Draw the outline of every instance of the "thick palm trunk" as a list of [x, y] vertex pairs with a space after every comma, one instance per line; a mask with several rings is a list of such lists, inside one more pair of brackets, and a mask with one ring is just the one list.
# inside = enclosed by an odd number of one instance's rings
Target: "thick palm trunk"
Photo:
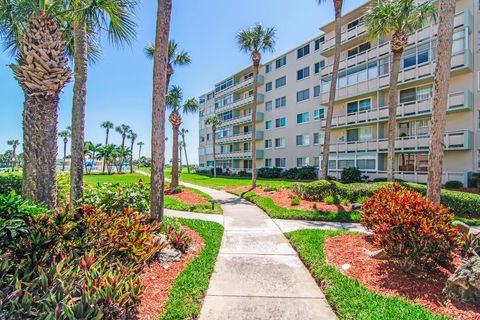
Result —
[[260, 58], [259, 54], [258, 60], [254, 61], [253, 70], [253, 95], [252, 118], [252, 125], [251, 142], [252, 164], [252, 188], [256, 188], [257, 177], [256, 166], [256, 125], [257, 103], [257, 95], [258, 89], [257, 85], [258, 81], [258, 77]]
[[163, 220], [164, 190], [165, 141], [165, 122], [166, 104], [167, 82], [167, 63], [168, 45], [170, 26], [170, 20], [172, 5], [172, 0], [158, 0], [156, 28], [156, 34], [154, 58], [153, 81], [152, 118], [152, 154], [151, 185], [150, 214], [152, 219]]
[[[109, 131], [108, 127], [106, 131], [105, 148], [108, 145]], [[104, 156], [103, 158], [102, 173], [105, 173], [106, 161], [106, 157]]]
[[70, 72], [60, 31], [47, 12], [41, 11], [38, 15], [33, 17], [28, 21], [23, 35], [19, 43], [19, 53], [16, 64], [11, 66], [15, 76], [25, 94], [23, 121], [24, 161], [22, 187], [22, 195], [31, 200], [45, 203], [50, 209], [54, 209], [56, 204], [56, 189], [55, 170], [57, 151], [57, 129], [59, 94], [65, 85], [70, 79]]
[[187, 150], [184, 136], [182, 134], [183, 147], [185, 156], [185, 160], [187, 168], [187, 172], [190, 173], [190, 170], [188, 161]]
[[388, 141], [387, 166], [387, 181], [394, 181], [394, 174], [395, 144], [396, 122], [397, 100], [397, 90], [398, 76], [400, 68], [400, 64], [403, 50], [398, 50], [393, 52], [391, 68], [390, 73], [388, 103], [388, 111], [389, 113], [387, 133]]
[[432, 126], [431, 139], [429, 149], [428, 163], [429, 167], [427, 182], [427, 198], [436, 204], [440, 203], [440, 191], [443, 166], [444, 144], [444, 137], [446, 117], [446, 109], [448, 101], [448, 94], [450, 77], [452, 42], [455, 7], [455, 0], [440, 0], [440, 6], [437, 48], [437, 60], [434, 81], [434, 91], [432, 117]]
[[216, 168], [216, 129], [211, 131], [213, 132], [213, 134], [212, 138], [213, 146], [213, 156], [214, 168], [213, 173], [214, 171], [214, 177], [218, 176], [217, 175]]
[[74, 28], [74, 75], [75, 79], [73, 91], [72, 124], [71, 151], [71, 157], [70, 196], [72, 208], [76, 208], [81, 202], [83, 198], [83, 167], [84, 145], [85, 116], [86, 100], [86, 89], [88, 61], [87, 36], [86, 25], [80, 24]]
[[331, 133], [331, 128], [336, 92], [338, 73], [340, 58], [341, 34], [341, 19], [342, 1], [334, 1], [335, 9], [335, 49], [331, 83], [330, 87], [328, 107], [327, 110], [325, 130], [324, 135], [323, 150], [322, 154], [321, 177], [322, 179], [326, 179], [328, 175], [328, 167], [330, 147]]
[[172, 175], [170, 187], [173, 189], [179, 185], [179, 166], [178, 168], [179, 162], [179, 147], [178, 143], [179, 127], [173, 126], [173, 135], [172, 140], [173, 138], [172, 146], [173, 144], [172, 155]]

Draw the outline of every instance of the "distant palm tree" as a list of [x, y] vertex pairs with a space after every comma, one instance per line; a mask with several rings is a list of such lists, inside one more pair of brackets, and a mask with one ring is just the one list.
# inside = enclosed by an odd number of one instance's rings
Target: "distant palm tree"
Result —
[[138, 159], [142, 158], [141, 157], [142, 146], [145, 144], [141, 141], [140, 140], [137, 144], [137, 145], [139, 148]]
[[59, 137], [63, 138], [63, 158], [62, 167], [62, 171], [65, 171], [65, 166], [67, 147], [68, 140], [71, 136], [71, 134], [70, 125], [66, 130], [60, 131], [58, 135]]
[[73, 90], [71, 158], [71, 188], [70, 195], [71, 201], [74, 205], [83, 198], [83, 179], [82, 158], [84, 143], [85, 115], [87, 93], [86, 89], [87, 85], [89, 52], [94, 42], [97, 46], [100, 42], [100, 34], [106, 32], [110, 41], [116, 45], [131, 43], [135, 36], [134, 10], [137, 2], [133, 0], [106, 0], [102, 1], [86, 0], [70, 0], [66, 1], [68, 8], [73, 14], [68, 15], [72, 27], [74, 72], [75, 79]]
[[158, 5], [157, 7], [155, 48], [153, 56], [154, 65], [153, 68], [153, 88], [152, 111], [152, 133], [151, 148], [152, 158], [150, 193], [150, 216], [152, 220], [163, 220], [164, 207], [164, 191], [165, 143], [166, 96], [168, 88], [167, 72], [169, 56], [168, 44], [172, 6], [172, 0], [157, 0]]
[[182, 119], [181, 115], [182, 113], [186, 114], [198, 112], [198, 105], [197, 100], [193, 98], [183, 102], [183, 96], [182, 89], [178, 86], [173, 86], [170, 90], [167, 96], [167, 106], [171, 111], [169, 118], [169, 120], [172, 126], [173, 135], [173, 139], [172, 143], [173, 147], [172, 152], [172, 167], [171, 188], [173, 189], [179, 185], [179, 177], [178, 164], [179, 156], [178, 154], [179, 150], [178, 143], [179, 133], [179, 129], [182, 123]]
[[133, 151], [135, 140], [137, 139], [138, 135], [132, 130], [130, 130], [127, 136], [127, 138], [131, 141], [130, 156], [130, 173], [133, 173]]
[[187, 148], [185, 140], [185, 135], [188, 134], [189, 130], [184, 128], [183, 127], [180, 131], [180, 135], [182, 139], [183, 147], [185, 155], [185, 159], [187, 168], [187, 172], [190, 173], [189, 162], [188, 164]]
[[105, 161], [108, 174], [112, 174], [112, 169], [115, 162], [116, 157], [120, 154], [118, 150], [119, 148], [113, 144], [108, 144], [100, 148], [99, 152], [99, 156], [106, 160]]
[[130, 130], [130, 126], [125, 124], [123, 124], [121, 125], [116, 127], [115, 130], [115, 131], [121, 135], [122, 142], [121, 143], [121, 152], [122, 156], [120, 160], [119, 169], [119, 173], [121, 173], [124, 160], [123, 156], [125, 148], [125, 140]]
[[[259, 23], [250, 28], [239, 32], [236, 37], [240, 50], [249, 54], [252, 60], [253, 70], [253, 90], [252, 121], [251, 145], [252, 143], [252, 188], [256, 188], [256, 119], [258, 83], [258, 76], [262, 53], [274, 50], [275, 42], [275, 28], [271, 27], [263, 28]], [[216, 169], [213, 170], [216, 174]]]
[[20, 144], [19, 140], [13, 139], [15, 140], [9, 140], [7, 141], [7, 145], [11, 146], [12, 148], [11, 165], [12, 163], [12, 171], [15, 171], [16, 159], [16, 150], [19, 144]]
[[391, 43], [392, 59], [390, 73], [388, 104], [389, 115], [388, 122], [388, 143], [387, 166], [387, 181], [394, 181], [395, 134], [396, 128], [397, 96], [397, 92], [398, 76], [403, 53], [408, 44], [408, 35], [423, 27], [430, 19], [436, 17], [436, 8], [432, 1], [428, 0], [417, 4], [416, 0], [387, 0], [378, 2], [368, 11], [364, 18], [368, 29], [368, 36], [373, 39], [378, 39], [391, 35]]
[[24, 93], [23, 128], [23, 148], [24, 152], [22, 188], [23, 197], [32, 200], [45, 203], [49, 209], [55, 209], [56, 201], [56, 178], [57, 130], [59, 103], [59, 96], [65, 86], [70, 80], [71, 72], [68, 66], [67, 51], [62, 39], [62, 27], [63, 22], [56, 19], [60, 5], [50, 5], [50, 1], [42, 0], [35, 1], [1, 0], [0, 5], [0, 37], [6, 48], [11, 50], [16, 56], [16, 63], [11, 65], [15, 78], [20, 85]]
[[435, 203], [440, 204], [440, 191], [443, 166], [444, 146], [444, 140], [446, 116], [446, 111], [448, 100], [448, 95], [451, 65], [452, 41], [454, 27], [455, 7], [455, 0], [439, 0], [440, 7], [437, 37], [437, 60], [434, 78], [434, 89], [432, 117], [431, 120], [432, 126], [429, 150], [427, 186], [427, 195], [428, 199]]
[[[105, 146], [109, 144], [109, 134], [110, 130], [114, 128], [114, 124], [113, 123], [109, 121], [106, 121], [101, 124], [101, 127], [105, 129], [106, 131]], [[105, 171], [105, 167], [106, 163], [105, 159], [103, 159], [103, 163], [102, 172], [103, 174]]]
[[213, 174], [215, 178], [216, 176], [216, 131], [218, 127], [219, 126], [220, 126], [222, 122], [220, 118], [216, 115], [212, 115], [205, 119], [205, 125], [210, 125], [212, 128], [213, 158], [214, 165], [213, 168]]
[[178, 143], [179, 147], [179, 174], [183, 173], [182, 172], [182, 157], [183, 141], [181, 140], [180, 139]]

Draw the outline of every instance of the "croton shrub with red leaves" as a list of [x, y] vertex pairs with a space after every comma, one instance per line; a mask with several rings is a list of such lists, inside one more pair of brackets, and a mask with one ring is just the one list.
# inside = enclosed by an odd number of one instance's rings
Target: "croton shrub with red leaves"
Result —
[[414, 269], [421, 269], [426, 270], [434, 268], [439, 264], [446, 265], [451, 262], [455, 251], [461, 241], [460, 232], [451, 224], [454, 220], [454, 215], [442, 205], [436, 205], [418, 193], [407, 189], [397, 183], [392, 186], [383, 188], [377, 193], [364, 203], [364, 211], [361, 224], [372, 231], [374, 239], [374, 244], [384, 249], [389, 256], [399, 262], [401, 268], [408, 272]]

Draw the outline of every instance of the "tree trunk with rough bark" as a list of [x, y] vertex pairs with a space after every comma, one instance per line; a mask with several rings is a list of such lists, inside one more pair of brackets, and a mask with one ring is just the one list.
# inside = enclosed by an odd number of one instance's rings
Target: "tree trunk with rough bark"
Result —
[[62, 168], [62, 172], [66, 171], [65, 170], [66, 154], [67, 148], [67, 144], [68, 140], [65, 138], [64, 137], [63, 144], [64, 142], [63, 151], [63, 157]]
[[[334, 1], [335, 13], [335, 49], [331, 83], [330, 87], [328, 107], [327, 108], [326, 122], [324, 135], [323, 150], [322, 154], [321, 177], [322, 179], [326, 179], [328, 176], [328, 166], [330, 149], [331, 131], [331, 127], [335, 100], [339, 66], [340, 60], [341, 32], [341, 13], [343, 1]], [[321, 127], [321, 120], [320, 125]]]
[[118, 168], [119, 173], [121, 173], [123, 169], [124, 156], [125, 150], [125, 144], [126, 134], [124, 133], [122, 134], [121, 151], [120, 160]]
[[440, 0], [439, 3], [440, 8], [438, 26], [437, 55], [437, 60], [434, 79], [434, 89], [433, 106], [431, 122], [431, 136], [428, 159], [427, 198], [436, 204], [440, 204], [440, 191], [442, 178], [444, 147], [444, 139], [446, 116], [446, 111], [448, 100], [448, 95], [450, 76], [451, 63], [452, 41], [454, 25], [455, 5], [455, 0]]
[[150, 213], [151, 218], [157, 220], [163, 220], [164, 207], [164, 176], [165, 154], [165, 124], [166, 104], [167, 82], [167, 68], [168, 46], [170, 26], [170, 21], [172, 5], [172, 0], [158, 0], [156, 28], [156, 34], [154, 58], [153, 79], [152, 118], [152, 157], [151, 180]]
[[214, 171], [214, 177], [218, 176], [216, 174], [216, 127], [212, 127], [212, 131], [213, 133], [212, 137], [213, 147], [213, 156], [214, 168], [213, 173]]
[[253, 98], [252, 113], [251, 115], [252, 119], [251, 142], [252, 164], [252, 183], [251, 187], [256, 188], [257, 183], [256, 160], [256, 122], [257, 106], [258, 80], [259, 66], [261, 58], [259, 52], [257, 58], [254, 54], [253, 61]]
[[182, 135], [183, 147], [185, 156], [185, 160], [187, 168], [187, 172], [190, 173], [190, 170], [188, 161], [187, 150], [186, 146], [185, 139], [184, 135]]
[[172, 146], [173, 144], [172, 155], [172, 170], [171, 183], [170, 185], [171, 189], [178, 187], [179, 183], [179, 147], [178, 143], [179, 127], [172, 125], [173, 133], [172, 140], [173, 138]]
[[70, 188], [71, 186], [70, 194], [71, 206], [74, 210], [80, 204], [83, 198], [83, 167], [84, 145], [85, 116], [86, 100], [86, 89], [88, 66], [87, 32], [85, 24], [78, 24], [74, 29], [74, 79], [72, 117], [71, 151]]
[[134, 144], [134, 140], [132, 140], [131, 145], [130, 160], [130, 173], [133, 173], [133, 152]]
[[[109, 134], [109, 130], [107, 127], [106, 132], [105, 147], [108, 145]], [[102, 173], [105, 173], [106, 161], [106, 156], [103, 157]]]

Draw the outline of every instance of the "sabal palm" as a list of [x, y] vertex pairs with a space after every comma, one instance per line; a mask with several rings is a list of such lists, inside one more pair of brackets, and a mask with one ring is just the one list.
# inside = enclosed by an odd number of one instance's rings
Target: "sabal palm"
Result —
[[120, 160], [119, 167], [119, 172], [122, 172], [122, 168], [124, 160], [123, 155], [125, 148], [125, 142], [127, 135], [128, 134], [130, 130], [130, 126], [125, 124], [123, 124], [121, 125], [116, 127], [115, 130], [115, 131], [121, 135], [121, 143], [120, 148], [122, 156]]
[[205, 125], [210, 126], [211, 126], [212, 130], [212, 134], [213, 152], [213, 163], [214, 161], [213, 172], [215, 178], [216, 176], [216, 131], [217, 129], [222, 123], [221, 119], [216, 115], [208, 116], [205, 120]]
[[138, 136], [133, 130], [130, 130], [127, 136], [127, 137], [131, 142], [131, 146], [130, 151], [131, 149], [130, 156], [130, 173], [133, 173], [133, 152], [134, 144]]
[[252, 60], [253, 72], [253, 90], [252, 121], [252, 131], [251, 135], [252, 147], [252, 188], [256, 188], [256, 119], [258, 83], [259, 66], [261, 61], [262, 54], [266, 52], [270, 52], [274, 51], [276, 30], [272, 27], [264, 28], [261, 24], [257, 24], [252, 27], [239, 32], [236, 37], [240, 50], [249, 54]]
[[19, 140], [15, 139], [11, 140], [8, 140], [6, 144], [12, 147], [12, 154], [11, 158], [12, 170], [13, 172], [15, 170], [16, 160], [16, 150], [19, 144], [20, 144]]
[[[109, 134], [110, 130], [114, 128], [114, 124], [113, 123], [109, 121], [106, 121], [100, 124], [101, 127], [106, 130], [105, 142], [105, 146], [108, 145], [109, 139]], [[105, 171], [106, 161], [105, 157], [103, 160], [102, 170], [103, 174]]]
[[[335, 45], [334, 58], [332, 68], [332, 72], [327, 111], [323, 145], [321, 166], [320, 175], [321, 179], [326, 179], [328, 175], [328, 167], [330, 151], [331, 127], [333, 116], [333, 111], [335, 100], [339, 66], [340, 62], [341, 40], [341, 18], [342, 14], [343, 0], [333, 0], [335, 15]], [[326, 0], [316, 0], [320, 5], [326, 3]]]
[[65, 167], [66, 155], [68, 139], [71, 137], [71, 132], [70, 127], [67, 127], [67, 129], [59, 132], [58, 136], [61, 138], [63, 138], [63, 158], [62, 167], [62, 171], [65, 171]]
[[0, 37], [3, 43], [16, 54], [17, 63], [11, 65], [16, 79], [24, 92], [23, 133], [24, 164], [23, 168], [22, 193], [24, 197], [35, 201], [44, 202], [50, 209], [54, 209], [56, 202], [56, 181], [55, 177], [57, 146], [57, 131], [59, 95], [66, 83], [68, 83], [71, 75], [66, 54], [66, 48], [62, 40], [62, 22], [56, 18], [61, 4], [57, 1], [33, 0], [0, 0]]
[[394, 181], [395, 133], [396, 129], [397, 85], [402, 55], [408, 44], [408, 35], [422, 27], [432, 18], [436, 18], [436, 8], [432, 1], [428, 0], [418, 4], [415, 0], [390, 0], [379, 2], [369, 9], [364, 19], [367, 26], [367, 34], [370, 38], [375, 39], [384, 38], [391, 35], [390, 47], [391, 45], [392, 56], [389, 85], [388, 104], [389, 115], [388, 122], [388, 143], [387, 166], [387, 181]]
[[169, 121], [172, 124], [173, 138], [172, 146], [173, 144], [172, 155], [173, 160], [172, 165], [172, 169], [171, 188], [177, 187], [179, 183], [178, 169], [179, 149], [178, 145], [179, 129], [182, 123], [182, 118], [181, 113], [185, 114], [194, 113], [198, 111], [198, 105], [197, 100], [193, 98], [188, 100], [184, 102], [183, 97], [182, 89], [178, 86], [173, 86], [169, 91], [166, 101], [167, 101], [167, 108], [171, 110]]
[[187, 148], [185, 140], [185, 135], [188, 134], [189, 130], [184, 128], [183, 127], [180, 131], [180, 135], [182, 139], [183, 147], [185, 155], [185, 159], [187, 167], [187, 172], [190, 173], [189, 162], [188, 164]]
[[108, 144], [99, 149], [99, 156], [106, 160], [104, 160], [107, 168], [108, 174], [111, 174], [112, 165], [115, 160], [115, 159], [117, 152], [117, 147], [113, 144]]
[[128, 44], [135, 38], [135, 32], [134, 11], [136, 4], [135, 0], [66, 0], [69, 11], [68, 19], [73, 29], [73, 49], [74, 71], [75, 78], [73, 92], [72, 121], [72, 149], [71, 154], [72, 158], [71, 179], [71, 201], [75, 205], [83, 196], [82, 150], [84, 143], [85, 111], [86, 105], [86, 86], [88, 74], [89, 42], [99, 43], [101, 34], [106, 32], [110, 41], [117, 45]]
[[142, 146], [144, 145], [144, 142], [140, 141], [137, 143], [137, 145], [139, 148], [138, 159], [142, 158], [141, 157]]

